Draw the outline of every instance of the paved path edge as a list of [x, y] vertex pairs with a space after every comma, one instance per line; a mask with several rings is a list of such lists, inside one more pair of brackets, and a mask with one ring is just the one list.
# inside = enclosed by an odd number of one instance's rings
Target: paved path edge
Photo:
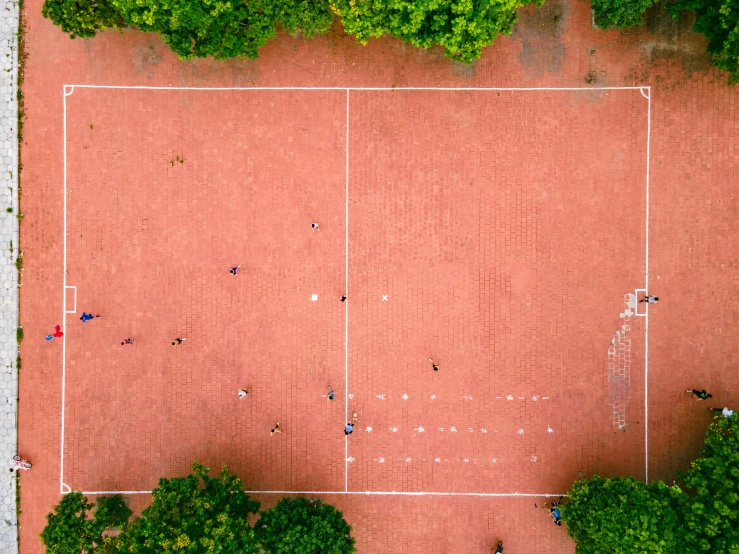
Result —
[[[19, 64], [18, 39], [20, 7], [17, 0], [0, 0], [0, 12], [4, 14], [0, 26], [0, 50], [2, 54], [2, 76], [0, 80], [0, 159], [3, 167], [0, 191], [0, 231], [2, 237], [0, 264], [0, 275], [3, 308], [0, 312], [0, 350], [3, 370], [0, 382], [0, 449], [8, 467], [12, 467], [12, 458], [17, 452], [18, 369], [19, 345], [15, 334], [19, 325], [19, 301], [18, 272], [15, 265], [16, 259], [21, 253], [19, 247], [19, 226], [18, 171], [19, 165], [18, 132], [18, 68]], [[19, 549], [16, 504], [16, 472], [4, 471], [0, 491], [0, 551], [9, 554], [17, 554]]]

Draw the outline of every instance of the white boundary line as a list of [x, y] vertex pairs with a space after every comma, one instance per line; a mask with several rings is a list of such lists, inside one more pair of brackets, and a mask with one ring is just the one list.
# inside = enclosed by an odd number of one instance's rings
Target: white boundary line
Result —
[[[247, 91], [251, 90], [266, 91], [346, 91], [346, 186], [345, 275], [345, 295], [348, 297], [348, 285], [349, 163], [349, 91], [539, 91], [579, 91], [638, 90], [648, 101], [646, 178], [645, 277], [648, 290], [649, 266], [649, 194], [651, 127], [651, 86], [596, 87], [387, 87], [181, 87], [66, 84], [63, 87], [63, 178], [64, 193], [63, 282], [63, 305], [62, 326], [66, 329], [66, 267], [67, 263], [66, 240], [67, 216], [67, 170], [66, 97], [72, 94], [76, 88], [105, 89], [223, 91]], [[315, 495], [442, 496], [493, 497], [558, 497], [558, 494], [514, 493], [469, 493], [445, 492], [348, 491], [348, 435], [345, 439], [345, 491], [244, 491], [250, 494]], [[68, 494], [72, 489], [63, 481], [64, 459], [65, 383], [66, 333], [62, 342], [62, 401], [60, 455], [60, 494]], [[648, 305], [645, 323], [645, 481], [649, 483], [648, 464]], [[348, 298], [345, 308], [345, 415], [348, 419]], [[122, 494], [151, 494], [152, 491], [82, 491], [87, 495]], [[75, 286], [75, 310], [76, 306], [76, 290]]]
[[[60, 452], [60, 494], [65, 494], [65, 485], [63, 476], [64, 466], [65, 411], [66, 359], [66, 293], [67, 287], [66, 283], [67, 265], [67, 197], [66, 193], [67, 189], [67, 114], [66, 97], [74, 92], [74, 87], [72, 86], [68, 94], [66, 84], [63, 88], [63, 208], [63, 272], [62, 305], [63, 309], [62, 320], [62, 327], [64, 331], [62, 342], [62, 375], [61, 398], [61, 429]], [[76, 291], [75, 293], [75, 309], [76, 307]]]
[[[537, 494], [535, 493], [476, 493], [454, 492], [426, 492], [422, 491], [416, 492], [392, 491], [278, 491], [274, 490], [270, 491], [260, 491], [246, 490], [242, 492], [249, 494], [253, 494], [306, 495], [314, 495], [318, 496], [339, 495], [386, 496], [432, 496], [465, 497], [551, 497], [567, 496], [566, 494], [548, 493]], [[84, 495], [110, 495], [119, 494], [123, 495], [144, 494], [151, 494], [153, 491], [126, 491], [113, 490], [109, 491], [80, 491]]]
[[[650, 184], [650, 157], [651, 135], [651, 87], [644, 87], [639, 91], [648, 101], [647, 136], [646, 169], [646, 211], [645, 234], [645, 286], [648, 295], [649, 283], [649, 228], [650, 206], [649, 186]], [[649, 344], [648, 340], [649, 320], [649, 303], [645, 301], [645, 370], [644, 374], [645, 384], [644, 394], [645, 408], [645, 482], [649, 485], [649, 473], [648, 458], [649, 454], [648, 443], [649, 410], [648, 401], [648, 348]]]
[[64, 87], [99, 89], [128, 89], [151, 90], [182, 90], [205, 91], [229, 91], [258, 90], [267, 91], [272, 90], [276, 91], [285, 90], [314, 91], [427, 91], [435, 90], [444, 91], [582, 91], [605, 90], [650, 90], [649, 86], [595, 87], [457, 87], [330, 87], [292, 87], [288, 86], [282, 87], [277, 86], [273, 87], [194, 87], [148, 86], [102, 85], [68, 84]]
[[[345, 157], [346, 161], [345, 192], [345, 290], [344, 295], [348, 297], [345, 306], [345, 380], [344, 384], [345, 396], [345, 415], [346, 421], [349, 421], [348, 406], [348, 312], [349, 302], [348, 279], [349, 263], [348, 259], [349, 253], [349, 110], [350, 94], [349, 89], [346, 89], [346, 150]], [[348, 491], [348, 435], [345, 435], [345, 492]]]

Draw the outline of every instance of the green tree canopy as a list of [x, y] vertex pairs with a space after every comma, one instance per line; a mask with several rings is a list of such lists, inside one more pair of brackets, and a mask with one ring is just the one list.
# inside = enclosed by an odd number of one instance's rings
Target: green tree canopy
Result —
[[199, 554], [205, 552], [213, 554], [258, 554], [260, 550], [247, 518], [259, 510], [259, 502], [251, 500], [243, 490], [243, 483], [224, 467], [217, 478], [210, 478], [208, 469], [197, 463], [193, 463], [193, 475], [159, 480], [159, 485], [152, 493], [152, 504], [143, 511], [141, 517], [135, 517], [111, 543], [111, 551], [120, 553], [153, 554], [175, 553], [180, 554]]
[[50, 20], [73, 38], [79, 37], [86, 38], [93, 38], [97, 32], [112, 28], [117, 28], [125, 25], [121, 16], [110, 0], [45, 0], [42, 9], [42, 15]]
[[260, 47], [276, 34], [276, 24], [292, 32], [300, 30], [307, 36], [327, 31], [333, 21], [327, 0], [197, 0], [45, 0], [41, 13], [59, 26], [72, 37], [92, 38], [99, 31], [109, 28], [131, 26], [143, 31], [158, 33], [164, 42], [182, 59], [211, 56], [216, 59], [226, 59], [241, 56], [256, 58]]
[[40, 536], [48, 554], [71, 554], [94, 553], [103, 543], [102, 533], [106, 528], [123, 525], [133, 513], [124, 503], [120, 495], [99, 498], [94, 517], [89, 518], [89, 512], [95, 505], [88, 502], [87, 498], [77, 491], [64, 496], [60, 502], [47, 517], [47, 524]]
[[670, 7], [673, 16], [677, 16], [680, 10], [690, 9], [695, 11], [696, 19], [693, 29], [703, 34], [709, 39], [708, 50], [715, 66], [729, 73], [729, 84], [733, 85], [739, 83], [739, 0], [677, 0]]
[[569, 495], [569, 501], [562, 506], [562, 519], [566, 523], [569, 535], [576, 541], [576, 552], [584, 554], [611, 554], [615, 552], [623, 554], [670, 554], [678, 551], [677, 547], [681, 542], [679, 514], [688, 497], [677, 487], [668, 488], [663, 482], [656, 482], [648, 486], [631, 478], [603, 479], [595, 475], [591, 480], [575, 481]]
[[499, 34], [510, 34], [517, 19], [517, 9], [528, 4], [542, 5], [544, 0], [331, 0], [331, 9], [340, 17], [346, 31], [355, 35], [360, 44], [366, 44], [371, 37], [379, 37], [388, 34], [414, 46], [428, 48], [434, 45], [441, 45], [445, 50], [445, 55], [455, 60], [469, 63], [479, 58], [483, 47], [490, 45]]
[[739, 416], [735, 415], [728, 418], [720, 416], [708, 427], [704, 447], [699, 458], [691, 464], [691, 469], [680, 477], [695, 494], [692, 498], [684, 517], [684, 524], [687, 543], [691, 545], [699, 552], [739, 554]]
[[655, 0], [591, 0], [591, 7], [594, 12], [595, 21], [598, 26], [602, 28], [607, 28], [613, 26], [620, 28], [627, 28], [642, 25], [644, 21], [644, 12], [655, 3]]
[[255, 532], [266, 554], [349, 554], [355, 551], [355, 541], [351, 534], [351, 527], [343, 518], [343, 514], [332, 506], [318, 501], [310, 501], [304, 498], [293, 499], [284, 497], [272, 508], [266, 511], [260, 512], [260, 518], [255, 526]]

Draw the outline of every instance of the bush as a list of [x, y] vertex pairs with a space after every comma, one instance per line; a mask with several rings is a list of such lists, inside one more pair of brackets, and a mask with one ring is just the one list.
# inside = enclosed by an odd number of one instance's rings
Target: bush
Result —
[[125, 504], [120, 495], [98, 499], [97, 509], [94, 518], [89, 518], [89, 512], [95, 506], [87, 498], [78, 492], [73, 492], [62, 497], [60, 502], [47, 517], [47, 524], [40, 536], [48, 554], [93, 554], [104, 543], [102, 532], [108, 527], [124, 525], [132, 513]]
[[248, 521], [249, 515], [257, 513], [260, 502], [252, 501], [244, 491], [242, 482], [224, 467], [217, 478], [210, 478], [208, 469], [197, 463], [193, 463], [193, 473], [187, 476], [159, 480], [159, 485], [152, 493], [152, 504], [122, 529], [118, 536], [110, 539], [108, 546], [110, 552], [145, 554], [177, 553], [181, 554], [206, 552], [214, 554], [259, 554], [260, 550]]
[[576, 543], [576, 553], [589, 554], [603, 554], [617, 552], [624, 554], [663, 554], [677, 552], [677, 547], [682, 541], [678, 515], [687, 500], [686, 495], [677, 487], [668, 488], [663, 482], [656, 482], [648, 486], [631, 478], [603, 479], [596, 476], [589, 480], [575, 481], [569, 495], [569, 501], [562, 506], [562, 519], [567, 524], [568, 532]]
[[712, 60], [715, 66], [729, 73], [728, 83], [732, 85], [739, 83], [739, 0], [677, 0], [670, 8], [673, 16], [677, 16], [680, 10], [689, 9], [695, 10], [696, 20], [693, 29], [705, 35], [709, 40], [708, 51], [712, 56]]
[[109, 497], [101, 497], [97, 500], [95, 512], [95, 522], [101, 528], [101, 532], [106, 529], [119, 527], [126, 523], [132, 515], [132, 511], [128, 508], [121, 495], [117, 495]]
[[157, 33], [181, 59], [210, 56], [216, 59], [226, 59], [241, 56], [256, 58], [260, 47], [276, 34], [276, 24], [293, 33], [301, 29], [307, 37], [327, 31], [333, 21], [327, 0], [252, 0], [246, 1], [190, 0], [184, 1], [156, 0], [45, 0], [41, 13], [73, 37], [93, 38], [98, 31], [109, 28], [136, 27], [141, 31]]
[[311, 502], [304, 498], [295, 499], [283, 498], [272, 508], [265, 512], [260, 512], [260, 518], [255, 525], [255, 531], [258, 539], [266, 554], [320, 554], [324, 553], [339, 554], [350, 554], [355, 552], [355, 541], [351, 534], [351, 528], [343, 518], [343, 514], [332, 506], [318, 501]]
[[254, 59], [258, 57], [258, 49], [276, 35], [276, 23], [293, 32], [302, 29], [307, 36], [326, 31], [332, 22], [327, 0], [258, 0], [223, 2], [212, 0], [191, 0], [179, 2], [169, 2], [162, 0], [113, 0], [114, 4], [128, 24], [142, 31], [156, 32], [182, 60], [208, 56], [218, 59], [225, 59], [243, 56]]
[[355, 35], [360, 44], [366, 44], [370, 38], [389, 34], [414, 46], [426, 48], [436, 45], [444, 47], [446, 56], [455, 60], [469, 63], [479, 58], [483, 47], [490, 45], [499, 34], [510, 34], [517, 19], [516, 9], [528, 4], [542, 5], [542, 0], [331, 0], [331, 8], [341, 19], [346, 31]]
[[690, 506], [685, 514], [684, 523], [687, 542], [701, 552], [706, 552], [739, 554], [739, 416], [735, 415], [728, 418], [720, 416], [709, 426], [701, 456], [691, 464], [691, 470], [679, 476], [695, 494], [691, 499]]
[[50, 20], [73, 38], [79, 37], [86, 38], [93, 38], [98, 31], [103, 31], [109, 28], [117, 28], [123, 26], [123, 21], [120, 14], [110, 0], [45, 0], [42, 9], [42, 15]]
[[600, 28], [607, 28], [613, 26], [620, 28], [627, 28], [642, 25], [645, 11], [655, 3], [655, 0], [591, 0], [591, 8], [594, 10], [595, 22]]

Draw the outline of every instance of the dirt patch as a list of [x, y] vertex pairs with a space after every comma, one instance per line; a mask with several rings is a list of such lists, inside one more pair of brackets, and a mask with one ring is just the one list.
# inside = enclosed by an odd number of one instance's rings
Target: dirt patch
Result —
[[579, 106], [585, 103], [597, 102], [605, 99], [607, 96], [605, 91], [601, 89], [594, 89], [592, 90], [583, 90], [571, 91], [568, 96], [568, 104], [574, 107]]
[[565, 54], [565, 47], [561, 39], [567, 14], [566, 0], [554, 0], [545, 4], [540, 8], [529, 6], [519, 12], [519, 20], [514, 29], [513, 38], [522, 42], [522, 48], [519, 58], [519, 62], [529, 78], [536, 79], [547, 73], [555, 73], [561, 70]]
[[[146, 74], [148, 78], [153, 78], [153, 68], [157, 66], [162, 58], [155, 45], [147, 41], [138, 43], [132, 60], [132, 68], [139, 74]], [[143, 39], [146, 35], [141, 34]]]
[[694, 72], [700, 72], [708, 70], [711, 66], [711, 59], [706, 49], [707, 41], [704, 36], [693, 31], [694, 17], [694, 12], [682, 12], [679, 17], [673, 18], [664, 6], [658, 5], [647, 11], [646, 18], [646, 29], [654, 36], [641, 41], [640, 47], [648, 62], [652, 64], [661, 60], [666, 60], [678, 59], [687, 78], [691, 78]]
[[476, 62], [470, 63], [465, 63], [453, 61], [452, 60], [451, 65], [452, 74], [458, 77], [466, 78], [470, 78], [475, 77], [476, 73]]

